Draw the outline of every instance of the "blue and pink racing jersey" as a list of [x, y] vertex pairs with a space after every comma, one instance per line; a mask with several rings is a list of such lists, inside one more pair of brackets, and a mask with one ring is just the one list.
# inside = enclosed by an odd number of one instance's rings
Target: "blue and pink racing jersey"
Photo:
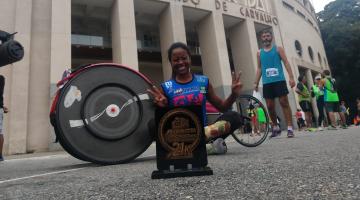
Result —
[[171, 79], [161, 84], [161, 86], [169, 102], [169, 106], [173, 107], [186, 106], [197, 105], [202, 106], [202, 113], [204, 121], [203, 121], [206, 126], [206, 97], [208, 90], [208, 85], [209, 81], [207, 76], [201, 75], [197, 75], [193, 74], [193, 78], [190, 82], [186, 83], [178, 83], [175, 79]]

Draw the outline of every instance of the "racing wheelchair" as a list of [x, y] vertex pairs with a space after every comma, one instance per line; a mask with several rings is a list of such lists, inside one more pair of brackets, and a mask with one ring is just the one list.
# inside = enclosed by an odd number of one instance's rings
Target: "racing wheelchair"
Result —
[[[102, 63], [83, 66], [73, 69], [71, 74], [58, 83], [58, 90], [52, 103], [50, 114], [50, 120], [61, 146], [70, 154], [76, 158], [86, 161], [101, 164], [116, 164], [129, 162], [144, 152], [154, 141], [154, 125], [155, 107], [152, 100], [146, 90], [154, 85], [146, 76], [126, 66], [110, 63]], [[248, 147], [254, 147], [259, 145], [265, 140], [269, 130], [269, 119], [265, 108], [259, 100], [249, 95], [241, 95], [234, 106], [243, 118], [243, 125], [231, 134], [237, 142]], [[260, 107], [263, 111], [261, 126], [257, 123], [260, 119], [255, 118]], [[207, 117], [215, 116], [214, 112]], [[253, 116], [246, 112], [254, 113]]]

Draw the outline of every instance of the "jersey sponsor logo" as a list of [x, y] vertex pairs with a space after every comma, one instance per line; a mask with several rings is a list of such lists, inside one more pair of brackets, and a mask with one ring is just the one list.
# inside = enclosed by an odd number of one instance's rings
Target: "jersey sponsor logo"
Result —
[[184, 92], [184, 94], [198, 92], [199, 91], [199, 87], [195, 86], [194, 87], [184, 88], [183, 94]]
[[206, 81], [206, 78], [201, 76], [197, 76], [199, 77], [196, 77], [198, 82], [203, 83], [207, 82]]
[[169, 81], [165, 82], [166, 89], [167, 88], [169, 89], [172, 88], [172, 82], [170, 81]]
[[181, 88], [177, 89], [174, 91], [175, 96], [176, 95], [178, 95], [183, 93], [183, 89]]
[[201, 88], [200, 86], [200, 93], [205, 94], [206, 94], [206, 87], [202, 86]]
[[[202, 89], [197, 86], [193, 86], [195, 87], [181, 88], [177, 89], [174, 91], [174, 95], [185, 94], [197, 92], [201, 91], [199, 92], [204, 93], [200, 90]], [[206, 91], [205, 92], [206, 94]]]
[[173, 98], [173, 105], [175, 106], [179, 106], [196, 105], [202, 105], [202, 101], [204, 100], [204, 95], [200, 93], [198, 94], [193, 94], [177, 96]]

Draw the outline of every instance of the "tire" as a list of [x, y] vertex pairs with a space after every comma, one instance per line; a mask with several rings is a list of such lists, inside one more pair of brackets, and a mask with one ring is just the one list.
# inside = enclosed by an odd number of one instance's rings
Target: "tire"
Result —
[[[263, 143], [266, 139], [270, 129], [270, 122], [268, 113], [266, 108], [261, 101], [254, 97], [250, 95], [240, 95], [235, 102], [237, 111], [242, 117], [243, 121], [243, 126], [236, 130], [231, 134], [236, 141], [240, 144], [247, 147], [255, 147]], [[264, 113], [265, 121], [262, 125], [257, 126], [258, 130], [261, 130], [260, 135], [254, 134], [254, 128], [258, 122], [253, 121], [251, 117], [248, 114], [248, 109], [251, 104], [256, 105], [257, 104], [259, 108], [262, 108]]]
[[67, 152], [77, 158], [82, 160], [104, 165], [126, 163], [133, 160], [145, 151], [155, 139], [149, 127], [149, 123], [153, 120], [154, 116], [155, 108], [152, 101], [147, 96], [147, 91], [152, 85], [145, 76], [124, 66], [113, 64], [95, 64], [82, 69], [71, 79], [64, 85], [59, 94], [59, 98], [56, 105], [55, 120], [55, 132], [58, 137], [60, 143]]

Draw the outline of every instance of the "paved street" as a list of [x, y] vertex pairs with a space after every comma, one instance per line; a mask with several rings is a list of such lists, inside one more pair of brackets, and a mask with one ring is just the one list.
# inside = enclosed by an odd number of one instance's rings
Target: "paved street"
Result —
[[0, 163], [0, 199], [360, 199], [360, 127], [352, 127], [346, 130], [326, 131], [313, 133], [297, 132], [296, 137], [291, 139], [285, 138], [285, 134], [279, 138], [268, 140], [258, 147], [254, 148], [243, 147], [229, 138], [228, 142], [229, 150], [228, 154], [220, 156], [209, 156], [209, 166], [214, 170], [214, 175], [210, 176], [154, 180], [150, 178], [152, 172], [156, 167], [154, 144], [139, 158], [132, 163], [109, 166], [102, 166], [80, 161], [63, 152], [44, 154], [8, 157], [5, 162]]

